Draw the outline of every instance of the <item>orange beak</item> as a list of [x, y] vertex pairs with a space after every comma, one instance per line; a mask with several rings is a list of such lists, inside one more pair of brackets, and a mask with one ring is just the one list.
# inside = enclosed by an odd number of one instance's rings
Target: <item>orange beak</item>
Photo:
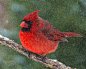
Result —
[[24, 20], [20, 25], [21, 27], [28, 28], [28, 24], [27, 23], [26, 24]]

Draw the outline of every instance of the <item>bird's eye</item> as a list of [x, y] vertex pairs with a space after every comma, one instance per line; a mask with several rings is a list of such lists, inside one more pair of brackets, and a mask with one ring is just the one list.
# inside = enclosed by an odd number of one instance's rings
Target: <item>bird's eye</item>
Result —
[[33, 22], [34, 21], [30, 21], [22, 20], [26, 22], [24, 23], [32, 24]]
[[30, 24], [34, 23], [32, 22], [34, 21], [29, 21]]

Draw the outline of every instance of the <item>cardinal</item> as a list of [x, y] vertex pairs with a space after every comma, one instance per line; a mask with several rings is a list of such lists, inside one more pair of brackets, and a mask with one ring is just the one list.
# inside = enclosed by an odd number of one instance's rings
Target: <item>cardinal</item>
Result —
[[51, 24], [47, 21], [38, 16], [38, 12], [41, 10], [36, 10], [38, 11], [35, 11], [27, 15], [23, 18], [23, 22], [20, 24], [21, 28], [20, 33], [19, 31], [19, 35], [21, 43], [24, 47], [26, 49], [37, 54], [41, 55], [45, 55], [45, 56], [49, 53], [50, 53], [54, 52], [57, 48], [60, 41], [67, 41], [66, 37], [70, 37], [79, 36], [79, 37], [83, 35], [75, 33], [69, 32], [62, 32], [56, 28]]

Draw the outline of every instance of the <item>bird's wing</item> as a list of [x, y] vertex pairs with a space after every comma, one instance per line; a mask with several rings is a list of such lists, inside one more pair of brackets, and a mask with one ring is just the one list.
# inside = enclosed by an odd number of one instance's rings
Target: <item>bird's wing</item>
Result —
[[43, 28], [41, 30], [44, 35], [50, 40], [57, 41], [67, 41], [67, 40], [62, 32], [60, 31], [47, 21], [45, 21], [44, 24]]

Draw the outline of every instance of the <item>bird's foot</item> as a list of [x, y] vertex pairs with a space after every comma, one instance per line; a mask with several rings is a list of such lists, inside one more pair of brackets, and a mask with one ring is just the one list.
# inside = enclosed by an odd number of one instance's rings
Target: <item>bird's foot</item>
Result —
[[47, 53], [43, 58], [43, 62], [46, 62], [47, 57]]
[[29, 51], [28, 52], [28, 57], [31, 58], [31, 53], [33, 52]]

